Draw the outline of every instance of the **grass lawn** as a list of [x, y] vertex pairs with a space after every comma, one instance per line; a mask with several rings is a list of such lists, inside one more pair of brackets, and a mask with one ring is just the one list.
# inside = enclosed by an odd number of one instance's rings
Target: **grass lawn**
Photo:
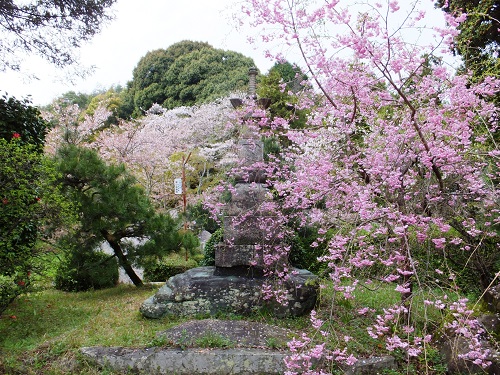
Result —
[[78, 348], [97, 345], [110, 346], [143, 346], [152, 341], [156, 332], [167, 328], [179, 322], [174, 319], [147, 320], [137, 311], [141, 303], [156, 292], [156, 288], [150, 287], [139, 288], [129, 285], [121, 285], [116, 288], [78, 293], [70, 293], [49, 289], [23, 296], [14, 302], [0, 319], [0, 374], [101, 374], [78, 359]]
[[[190, 318], [172, 317], [154, 320], [143, 318], [139, 311], [140, 304], [156, 292], [157, 287], [149, 286], [138, 288], [131, 285], [120, 285], [112, 289], [74, 293], [63, 292], [48, 288], [21, 297], [13, 303], [0, 319], [0, 374], [17, 375], [42, 375], [85, 374], [89, 375], [104, 374], [114, 374], [109, 371], [95, 368], [79, 355], [78, 349], [87, 346], [120, 346], [137, 347], [154, 345], [156, 333], [180, 324]], [[369, 337], [365, 328], [373, 323], [375, 314], [380, 313], [383, 307], [391, 305], [398, 300], [399, 295], [392, 286], [384, 285], [374, 292], [359, 290], [355, 300], [346, 300], [338, 294], [334, 294], [330, 288], [322, 289], [317, 309], [319, 317], [326, 322], [323, 328], [331, 332], [329, 338], [324, 338], [318, 333], [312, 331], [308, 316], [296, 318], [277, 319], [264, 312], [257, 313], [247, 319], [280, 326], [298, 332], [305, 331], [320, 342], [327, 342], [328, 347], [347, 347], [349, 351], [360, 357], [387, 354], [382, 343]], [[356, 312], [362, 306], [374, 307], [373, 313], [366, 315], [361, 315]], [[240, 319], [244, 317], [225, 315], [217, 318], [226, 319]], [[430, 372], [436, 374], [443, 372]]]

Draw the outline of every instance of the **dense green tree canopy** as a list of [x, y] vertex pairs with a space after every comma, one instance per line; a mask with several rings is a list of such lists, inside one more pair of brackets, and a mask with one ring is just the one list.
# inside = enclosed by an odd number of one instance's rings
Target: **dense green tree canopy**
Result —
[[132, 87], [137, 90], [143, 90], [145, 89], [154, 83], [160, 82], [176, 59], [191, 52], [205, 48], [212, 48], [208, 43], [191, 41], [182, 41], [171, 46], [166, 49], [159, 49], [149, 52], [142, 58], [134, 69], [133, 76]]
[[35, 107], [33, 107], [28, 99], [18, 100], [13, 97], [8, 97], [4, 94], [0, 99], [0, 138], [9, 140], [16, 136], [22, 144], [33, 144], [41, 149], [43, 145], [47, 128], [47, 124], [40, 116], [39, 110]]
[[20, 70], [20, 52], [32, 53], [37, 54], [57, 66], [62, 67], [77, 63], [73, 50], [99, 32], [102, 22], [111, 19], [109, 9], [117, 0], [52, 0], [48, 1], [32, 0], [28, 1], [10, 0], [2, 0], [0, 4], [0, 26], [2, 30], [2, 41], [0, 45], [0, 54], [3, 58], [0, 62], [0, 72], [8, 69]]
[[63, 94], [57, 99], [61, 106], [66, 106], [76, 104], [78, 105], [80, 109], [84, 110], [88, 107], [91, 101], [96, 94], [88, 94], [79, 92], [77, 93], [74, 91], [70, 91]]
[[[467, 14], [467, 19], [458, 27], [462, 34], [460, 38], [464, 44], [467, 41], [467, 47], [482, 50], [497, 51], [500, 44], [500, 35], [498, 30], [500, 21], [500, 1], [496, 0], [446, 0], [447, 6], [442, 9], [449, 13], [464, 12]], [[441, 8], [445, 4], [445, 0], [438, 0], [438, 4]], [[458, 46], [460, 49], [462, 46]]]
[[[458, 27], [459, 33], [455, 38], [455, 48], [454, 52], [462, 57], [463, 61], [463, 68], [471, 72], [470, 82], [481, 82], [487, 77], [493, 77], [500, 78], [500, 0], [451, 0], [447, 1], [448, 6], [444, 7], [445, 0], [438, 0], [437, 5], [441, 7], [446, 12], [456, 16], [466, 13], [466, 18]], [[487, 99], [493, 102], [498, 106], [500, 103], [500, 93], [496, 93]], [[495, 145], [498, 141], [499, 136], [498, 132], [492, 133], [493, 145], [488, 142], [488, 147], [496, 147]], [[475, 128], [476, 133], [485, 131], [482, 127]]]
[[16, 132], [14, 137], [8, 141], [0, 136], [0, 294], [0, 313], [20, 294], [27, 290], [31, 279], [30, 274], [42, 272], [45, 264], [41, 259], [47, 251], [40, 240], [48, 240], [54, 234], [56, 229], [64, 226], [71, 221], [71, 206], [59, 193], [56, 183], [56, 174], [52, 164], [40, 151], [40, 147], [36, 144], [31, 144], [23, 140], [20, 134]]
[[207, 43], [190, 41], [182, 41], [167, 48], [149, 52], [140, 60], [133, 73], [133, 78], [123, 95], [123, 102], [120, 113], [122, 117], [141, 115], [155, 103], [171, 108], [184, 105], [190, 105], [207, 102], [220, 97], [232, 91], [245, 89], [248, 82], [248, 69], [255, 64], [253, 60], [238, 53], [214, 48]]
[[208, 43], [189, 41], [182, 41], [172, 45], [166, 49], [158, 49], [147, 53], [138, 63], [133, 72], [133, 77], [132, 81], [128, 82], [128, 89], [123, 96], [123, 104], [120, 113], [122, 117], [130, 116], [135, 110], [135, 115], [142, 114], [141, 109], [145, 110], [149, 109], [152, 104], [157, 103], [161, 104], [165, 99], [165, 95], [159, 87], [159, 83], [174, 61], [179, 57], [183, 55], [202, 48], [211, 47]]
[[0, 225], [2, 236], [0, 240], [0, 257], [3, 265], [0, 269], [0, 275], [11, 275], [17, 268], [30, 263], [36, 242], [39, 236], [38, 230], [40, 224], [46, 218], [41, 204], [37, 204], [43, 194], [48, 194], [53, 188], [50, 184], [53, 178], [42, 154], [43, 146], [48, 125], [41, 117], [37, 108], [32, 106], [28, 99], [21, 100], [5, 95], [0, 98], [0, 198], [2, 202], [0, 206]]
[[[456, 44], [455, 49], [457, 53], [463, 56], [465, 67], [473, 71], [475, 77], [479, 79], [487, 75], [493, 75], [498, 77], [500, 72], [498, 57], [500, 45], [500, 1], [496, 0], [449, 0], [446, 7], [442, 8], [445, 12], [458, 15], [464, 12], [468, 15], [463, 23], [459, 25], [458, 29], [461, 33], [455, 38]], [[445, 0], [438, 0], [436, 4], [441, 7], [445, 4]]]
[[255, 65], [252, 59], [246, 57], [239, 53], [210, 48], [205, 48], [179, 57], [172, 65], [167, 73], [163, 78], [162, 85], [166, 90], [166, 99], [163, 104], [168, 108], [186, 105], [191, 105], [199, 103], [212, 101], [234, 90], [244, 90], [248, 83], [248, 69]]
[[308, 78], [300, 69], [299, 67], [288, 62], [278, 62], [269, 70], [268, 74], [262, 77], [259, 83], [257, 91], [258, 95], [262, 98], [269, 98], [271, 102], [269, 109], [271, 117], [278, 117], [290, 120], [290, 124], [291, 128], [304, 127], [306, 120], [307, 111], [297, 109], [296, 105], [298, 101], [298, 93], [307, 88], [301, 83]]

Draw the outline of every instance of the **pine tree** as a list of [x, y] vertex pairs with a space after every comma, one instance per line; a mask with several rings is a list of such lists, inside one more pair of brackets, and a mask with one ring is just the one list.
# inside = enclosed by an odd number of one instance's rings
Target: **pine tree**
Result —
[[[79, 225], [65, 236], [64, 241], [80, 251], [94, 251], [104, 240], [110, 245], [120, 265], [136, 286], [143, 286], [142, 281], [131, 266], [150, 256], [160, 256], [180, 247], [182, 240], [181, 234], [178, 233], [176, 223], [171, 217], [156, 213], [144, 191], [122, 165], [106, 164], [94, 150], [72, 145], [64, 145], [58, 151], [56, 156], [58, 168], [63, 177], [63, 183], [67, 196], [79, 205]], [[143, 239], [143, 245], [132, 246], [126, 240], [132, 238]]]

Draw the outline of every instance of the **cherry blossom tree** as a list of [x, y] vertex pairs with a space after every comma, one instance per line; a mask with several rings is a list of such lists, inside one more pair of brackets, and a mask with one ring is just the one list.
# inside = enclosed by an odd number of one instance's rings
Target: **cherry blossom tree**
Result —
[[[129, 168], [153, 199], [161, 206], [173, 198], [173, 179], [180, 176], [184, 157], [191, 153], [191, 163], [186, 163], [185, 167], [190, 171], [201, 174], [198, 179], [207, 177], [207, 165], [222, 167], [219, 162], [232, 146], [231, 135], [226, 126], [229, 121], [232, 110], [229, 100], [226, 98], [219, 101], [198, 106], [188, 107], [179, 107], [171, 110], [167, 110], [158, 105], [154, 105], [143, 118], [132, 121], [125, 121], [101, 131], [92, 144], [105, 159], [123, 163]], [[200, 170], [195, 172], [192, 165], [196, 163], [200, 163]]]
[[[277, 42], [297, 50], [317, 95], [299, 98], [299, 106], [311, 109], [306, 129], [291, 129], [287, 121], [279, 118], [267, 119], [264, 114], [246, 118], [245, 125], [264, 135], [278, 132], [292, 144], [267, 165], [268, 183], [276, 199], [265, 203], [275, 213], [276, 225], [284, 228], [291, 222], [318, 227], [318, 238], [314, 246], [326, 244], [327, 252], [319, 259], [327, 264], [329, 278], [336, 292], [347, 299], [353, 298], [356, 289], [377, 282], [390, 283], [401, 296], [401, 302], [377, 315], [368, 333], [373, 339], [382, 341], [388, 351], [403, 350], [408, 360], [421, 355], [433, 338], [431, 328], [415, 328], [417, 307], [438, 309], [452, 318], [445, 324], [457, 334], [467, 338], [471, 346], [467, 360], [486, 367], [487, 350], [480, 347], [480, 329], [465, 299], [451, 296], [460, 295], [459, 284], [450, 253], [464, 253], [470, 268], [479, 252], [494, 257], [497, 253], [498, 195], [494, 181], [498, 150], [488, 142], [496, 130], [497, 108], [484, 99], [499, 91], [499, 81], [487, 76], [480, 84], [470, 84], [469, 73], [459, 75], [448, 65], [450, 48], [464, 15], [445, 15], [446, 25], [432, 29], [427, 26], [421, 0], [404, 5], [392, 0], [363, 2], [279, 0], [244, 0], [242, 8], [245, 19], [265, 43]], [[288, 343], [293, 354], [287, 362], [290, 374], [314, 374], [325, 373], [312, 370], [311, 360], [322, 358], [352, 365], [357, 360], [343, 348], [331, 350], [307, 337]], [[478, 269], [483, 289], [497, 279], [499, 271], [479, 264]], [[437, 278], [444, 294], [439, 301], [430, 298]], [[313, 325], [321, 330], [323, 323], [313, 310], [311, 317]], [[283, 59], [283, 55], [271, 53], [272, 48], [266, 53], [273, 58]], [[277, 251], [288, 251], [287, 246], [281, 246]]]
[[42, 117], [52, 125], [51, 131], [47, 133], [45, 144], [45, 152], [49, 154], [54, 155], [59, 147], [63, 144], [69, 144], [85, 146], [89, 146], [100, 131], [106, 126], [106, 122], [113, 112], [106, 108], [106, 103], [102, 103], [92, 114], [85, 114], [77, 104], [66, 105], [56, 100], [52, 105], [52, 110], [42, 112]]
[[[179, 107], [168, 111], [156, 103], [149, 109], [144, 117], [129, 121], [121, 120], [116, 124], [109, 124], [109, 119], [113, 114], [105, 100], [91, 113], [84, 112], [76, 105], [65, 105], [59, 102], [53, 103], [52, 110], [44, 113], [44, 118], [53, 124], [52, 130], [48, 133], [45, 148], [48, 153], [54, 154], [61, 144], [68, 143], [95, 149], [108, 162], [123, 163], [142, 186], [158, 208], [170, 208], [180, 200], [174, 195], [173, 180], [182, 174], [183, 164], [186, 171], [188, 189], [198, 194], [207, 187], [217, 183], [219, 175], [233, 162], [234, 141], [232, 137], [234, 129], [229, 126], [235, 113], [228, 97], [210, 103], [191, 107]], [[229, 97], [243, 97], [244, 93], [234, 93]], [[182, 161], [190, 155], [188, 163]]]

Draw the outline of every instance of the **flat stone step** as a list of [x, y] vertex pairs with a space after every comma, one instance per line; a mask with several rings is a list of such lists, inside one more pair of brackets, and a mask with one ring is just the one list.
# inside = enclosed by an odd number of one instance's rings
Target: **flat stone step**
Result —
[[[106, 366], [116, 371], [130, 372], [146, 375], [242, 375], [267, 375], [282, 374], [286, 371], [284, 358], [291, 353], [284, 351], [253, 349], [211, 349], [189, 348], [184, 350], [157, 347], [138, 349], [119, 347], [86, 347], [80, 349], [81, 353], [90, 360], [100, 366]], [[360, 359], [355, 365], [344, 368], [344, 374], [349, 375], [373, 375], [378, 374], [385, 369], [397, 369], [394, 357], [390, 356]]]
[[154, 375], [220, 375], [229, 374], [233, 375], [240, 374], [250, 375], [275, 374], [283, 374], [285, 370], [284, 358], [290, 353], [256, 349], [196, 349], [192, 348], [183, 350], [179, 349], [157, 348], [134, 349], [119, 347], [87, 347], [80, 349], [82, 354], [101, 366], [107, 366], [117, 371], [132, 371], [136, 373]]

